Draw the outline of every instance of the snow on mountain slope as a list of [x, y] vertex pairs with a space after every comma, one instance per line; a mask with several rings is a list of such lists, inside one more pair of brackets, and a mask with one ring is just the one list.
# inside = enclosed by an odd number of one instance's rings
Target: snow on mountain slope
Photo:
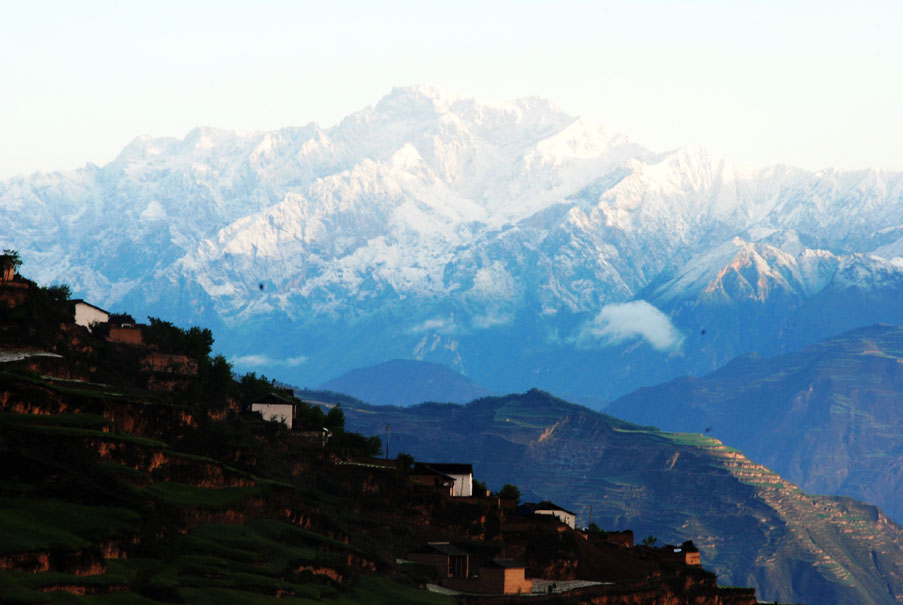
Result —
[[[60, 281], [102, 306], [216, 325], [218, 342], [233, 359], [267, 359], [278, 374], [283, 359], [294, 359], [289, 380], [318, 384], [324, 377], [398, 356], [444, 362], [494, 388], [559, 387], [604, 396], [680, 371], [708, 370], [723, 357], [757, 347], [779, 351], [828, 330], [811, 301], [828, 300], [846, 310], [842, 321], [856, 321], [856, 309], [866, 309], [862, 322], [896, 320], [890, 300], [899, 293], [903, 234], [903, 175], [881, 171], [807, 173], [790, 167], [740, 168], [695, 147], [655, 153], [538, 98], [485, 103], [424, 87], [397, 88], [381, 100], [325, 130], [314, 124], [255, 134], [197, 127], [182, 139], [138, 137], [107, 166], [12, 179], [0, 184], [0, 245], [20, 249], [29, 274], [44, 282]], [[644, 299], [669, 318], [682, 346], [664, 353], [640, 338], [616, 343], [582, 338], [609, 305]], [[689, 335], [707, 325], [736, 326], [737, 334], [695, 347]], [[600, 384], [592, 370], [603, 364], [620, 364], [617, 384]], [[807, 332], [781, 327], [805, 311]], [[569, 381], [561, 365], [580, 369], [585, 379]], [[750, 312], [769, 326], [741, 320]]]

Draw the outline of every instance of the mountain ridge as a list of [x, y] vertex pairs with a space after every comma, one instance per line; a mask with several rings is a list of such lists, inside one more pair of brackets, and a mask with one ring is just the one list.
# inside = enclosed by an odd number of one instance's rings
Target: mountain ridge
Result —
[[798, 484], [809, 492], [842, 494], [879, 505], [892, 518], [901, 519], [900, 471], [903, 434], [898, 428], [903, 386], [903, 327], [881, 324], [853, 330], [796, 352], [774, 357], [743, 356], [705, 376], [678, 378], [661, 385], [645, 388], [612, 402], [605, 410], [634, 422], [654, 422], [664, 429], [711, 433]]
[[406, 451], [419, 460], [454, 459], [465, 450], [477, 473], [493, 488], [515, 476], [525, 498], [552, 500], [577, 514], [579, 525], [593, 521], [608, 531], [631, 527], [639, 535], [653, 535], [673, 544], [690, 538], [700, 548], [704, 562], [729, 584], [755, 585], [760, 599], [818, 603], [895, 603], [903, 577], [900, 554], [903, 543], [903, 530], [876, 507], [847, 498], [812, 496], [719, 440], [696, 433], [664, 433], [572, 404], [535, 389], [526, 393], [483, 398], [467, 404], [423, 404], [405, 408], [343, 403], [348, 426], [366, 433], [391, 427], [392, 453]]
[[[398, 357], [442, 363], [500, 392], [531, 387], [607, 399], [685, 373], [705, 373], [748, 349], [777, 354], [829, 336], [834, 323], [818, 319], [823, 298], [850, 315], [837, 329], [879, 321], [903, 323], [903, 312], [872, 298], [895, 299], [903, 286], [903, 263], [894, 260], [903, 250], [903, 175], [880, 170], [808, 172], [788, 167], [741, 168], [692, 146], [658, 154], [537, 98], [497, 103], [444, 95], [427, 87], [396, 88], [382, 100], [325, 129], [313, 124], [251, 135], [200, 127], [181, 139], [137, 138], [107, 166], [11, 179], [0, 183], [0, 244], [19, 250], [41, 283], [68, 282], [79, 295], [102, 305], [211, 326], [222, 351], [237, 363], [245, 359], [288, 382], [303, 384]], [[656, 308], [683, 337], [684, 346], [657, 347], [649, 332], [638, 329], [612, 336], [611, 305], [642, 302]], [[696, 343], [693, 336], [708, 325], [736, 335]], [[774, 313], [773, 327], [757, 331], [742, 316]], [[745, 258], [723, 257], [718, 247], [752, 247]], [[593, 368], [611, 368], [610, 380], [600, 383]], [[344, 333], [351, 330], [347, 342], [367, 342], [349, 352]], [[575, 368], [566, 380], [561, 367]], [[756, 290], [760, 276], [769, 288]]]
[[428, 401], [439, 402], [464, 403], [493, 393], [468, 378], [439, 364], [412, 360], [395, 359], [365, 368], [356, 369], [319, 385], [317, 389], [348, 394], [360, 400], [380, 405], [395, 405], [406, 406]]

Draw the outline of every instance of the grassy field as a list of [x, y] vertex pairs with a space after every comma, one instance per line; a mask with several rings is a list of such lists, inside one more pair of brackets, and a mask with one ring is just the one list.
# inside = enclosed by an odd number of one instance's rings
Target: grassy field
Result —
[[82, 505], [54, 499], [19, 498], [2, 498], [0, 502], [0, 555], [49, 549], [76, 550], [86, 548], [99, 541], [135, 532], [139, 516], [137, 512], [122, 508]]

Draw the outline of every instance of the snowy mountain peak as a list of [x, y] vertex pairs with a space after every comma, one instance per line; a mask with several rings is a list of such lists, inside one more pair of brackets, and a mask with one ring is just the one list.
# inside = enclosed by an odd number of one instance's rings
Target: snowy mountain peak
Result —
[[[903, 175], [881, 171], [811, 173], [787, 167], [742, 169], [695, 146], [654, 153], [616, 132], [571, 115], [541, 97], [499, 102], [456, 96], [430, 86], [401, 87], [328, 129], [312, 124], [252, 134], [200, 126], [180, 138], [137, 137], [107, 166], [7, 181], [0, 186], [0, 246], [19, 249], [32, 275], [44, 282], [67, 281], [75, 293], [107, 308], [223, 327], [216, 340], [231, 357], [268, 360], [261, 368], [289, 370], [280, 359], [308, 359], [290, 370], [300, 376], [333, 375], [390, 357], [420, 356], [471, 372], [485, 371], [499, 389], [547, 385], [585, 369], [585, 385], [596, 385], [599, 359], [617, 359], [627, 385], [658, 372], [691, 371], [753, 346], [777, 347], [776, 340], [757, 340], [745, 322], [731, 323], [734, 311], [764, 309], [803, 325], [793, 314], [822, 299], [841, 309], [853, 292], [866, 292], [874, 320], [891, 321], [903, 284], [898, 256], [903, 257]], [[600, 337], [612, 331], [584, 329], [618, 313], [636, 314], [640, 324], [653, 310], [632, 304], [642, 299], [680, 335], [716, 318], [744, 336], [719, 341], [719, 351], [687, 346], [664, 361], [640, 347]]]

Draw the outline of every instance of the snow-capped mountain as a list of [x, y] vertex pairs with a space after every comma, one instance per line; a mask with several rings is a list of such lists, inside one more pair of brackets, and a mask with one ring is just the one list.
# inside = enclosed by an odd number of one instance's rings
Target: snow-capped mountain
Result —
[[181, 140], [139, 137], [107, 166], [14, 178], [0, 184], [0, 245], [20, 250], [26, 273], [42, 282], [67, 282], [77, 294], [109, 308], [213, 327], [218, 347], [241, 369], [250, 366], [294, 383], [317, 384], [354, 368], [400, 357], [442, 362], [499, 391], [537, 386], [565, 394], [612, 395], [680, 373], [707, 371], [750, 348], [773, 354], [865, 323], [903, 321], [897, 302], [903, 288], [903, 175], [881, 171], [811, 173], [783, 166], [747, 170], [692, 147], [658, 154], [537, 98], [491, 103], [451, 96], [427, 87], [397, 88], [379, 102], [324, 130], [315, 124], [265, 133], [241, 133], [198, 127]]

